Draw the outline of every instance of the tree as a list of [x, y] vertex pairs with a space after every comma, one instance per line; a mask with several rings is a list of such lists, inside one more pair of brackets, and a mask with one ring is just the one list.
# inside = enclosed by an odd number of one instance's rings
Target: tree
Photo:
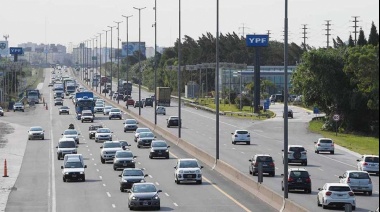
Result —
[[379, 35], [377, 31], [376, 26], [375, 27], [374, 22], [372, 22], [371, 30], [370, 33], [368, 41], [368, 44], [370, 44], [374, 46], [377, 46], [379, 43]]
[[365, 37], [364, 32], [362, 29], [360, 29], [359, 36], [357, 43], [358, 46], [362, 46], [367, 45], [367, 41]]
[[350, 34], [348, 42], [348, 46], [350, 47], [354, 47], [355, 45], [354, 41], [351, 34]]

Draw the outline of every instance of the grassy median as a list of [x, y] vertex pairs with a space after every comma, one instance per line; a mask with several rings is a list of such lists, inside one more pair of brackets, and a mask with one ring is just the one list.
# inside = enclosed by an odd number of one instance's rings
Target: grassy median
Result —
[[379, 155], [379, 138], [373, 137], [364, 136], [352, 134], [338, 133], [337, 137], [335, 132], [326, 131], [322, 130], [322, 127], [324, 123], [322, 120], [314, 120], [316, 121], [311, 121], [309, 124], [309, 130], [313, 132], [321, 134], [323, 137], [327, 137], [333, 139], [333, 141], [337, 144], [360, 154], [370, 154]]

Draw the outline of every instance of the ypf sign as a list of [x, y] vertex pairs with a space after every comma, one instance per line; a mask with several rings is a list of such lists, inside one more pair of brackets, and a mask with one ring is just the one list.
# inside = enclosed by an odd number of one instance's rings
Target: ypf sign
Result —
[[246, 38], [246, 43], [247, 47], [267, 47], [269, 43], [269, 35], [247, 35]]

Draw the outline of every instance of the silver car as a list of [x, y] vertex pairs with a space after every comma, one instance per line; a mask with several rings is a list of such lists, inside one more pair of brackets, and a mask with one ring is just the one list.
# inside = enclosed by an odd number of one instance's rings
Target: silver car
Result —
[[369, 172], [353, 170], [348, 170], [342, 175], [344, 176], [339, 176], [340, 180], [340, 183], [345, 183], [349, 185], [353, 192], [360, 192], [367, 193], [370, 197], [372, 194], [373, 187], [372, 182], [370, 177], [368, 173]]
[[108, 115], [109, 113], [113, 107], [111, 106], [106, 105], [104, 108], [103, 115]]
[[328, 138], [319, 138], [317, 142], [313, 142], [315, 143], [315, 153], [319, 154], [319, 152], [330, 152], [330, 154], [334, 154], [335, 150], [334, 143], [332, 139]]
[[162, 192], [162, 190], [158, 190], [155, 185], [156, 184], [150, 183], [134, 183], [131, 189], [126, 191], [129, 193], [128, 202], [128, 207], [132, 210], [136, 209], [137, 208], [152, 208], [158, 210], [160, 210], [160, 198], [158, 194], [158, 193]]
[[41, 128], [43, 127], [36, 126], [35, 127], [31, 127], [28, 132], [28, 140], [30, 140], [39, 139], [44, 140], [44, 133], [45, 131]]
[[358, 170], [362, 171], [366, 171], [369, 173], [375, 173], [378, 177], [379, 173], [379, 156], [375, 155], [363, 155], [360, 159], [356, 160], [359, 162], [357, 164]]

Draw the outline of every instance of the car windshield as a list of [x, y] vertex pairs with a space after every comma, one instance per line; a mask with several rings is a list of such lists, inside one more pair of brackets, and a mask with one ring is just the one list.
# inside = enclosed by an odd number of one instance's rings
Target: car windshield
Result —
[[64, 106], [59, 109], [70, 109], [66, 106]]
[[248, 131], [238, 131], [235, 133], [240, 134], [248, 134]]
[[123, 176], [142, 176], [144, 175], [142, 171], [140, 170], [126, 170], [123, 172]]
[[110, 133], [110, 131], [111, 130], [107, 129], [101, 128], [103, 129], [98, 129], [97, 132], [100, 133]]
[[349, 173], [349, 178], [354, 179], [369, 179], [369, 177], [368, 173], [362, 172], [353, 172]]
[[33, 127], [29, 130], [32, 131], [43, 131], [43, 129], [39, 127]]
[[106, 105], [105, 110], [111, 110], [112, 108], [112, 106], [107, 106]]
[[75, 148], [76, 146], [75, 142], [73, 141], [62, 141], [60, 142], [59, 143], [59, 148]]
[[83, 168], [82, 163], [80, 161], [76, 161], [74, 162], [66, 162], [65, 167], [66, 168]]
[[65, 130], [64, 135], [76, 135], [77, 133], [77, 131], [75, 130]]
[[120, 143], [104, 143], [103, 149], [104, 148], [116, 148], [121, 147]]
[[22, 103], [15, 103], [15, 106], [22, 106]]
[[268, 156], [258, 156], [256, 159], [257, 162], [273, 162], [273, 161], [272, 157]]
[[146, 132], [150, 132], [150, 129], [146, 128], [138, 128], [136, 131], [136, 133]]
[[379, 157], [366, 157], [365, 160], [365, 162], [374, 163], [379, 163]]
[[154, 137], [154, 134], [150, 132], [143, 132], [139, 134], [139, 137], [142, 138], [150, 138]]
[[102, 126], [91, 126], [90, 125], [89, 130], [96, 130], [100, 128], [102, 128]]
[[291, 171], [290, 173], [290, 177], [297, 178], [308, 178], [309, 176], [308, 172], [306, 171]]
[[291, 147], [290, 146], [289, 151], [296, 152], [300, 152], [305, 151], [304, 147]]
[[330, 191], [351, 191], [350, 187], [346, 186], [331, 186], [327, 189]]
[[331, 145], [332, 141], [333, 140], [320, 140], [320, 143], [329, 144], [330, 143]]
[[63, 101], [62, 98], [56, 98], [55, 101]]
[[103, 104], [96, 104], [96, 107], [103, 107]]
[[120, 112], [120, 110], [118, 109], [111, 109], [111, 112]]
[[178, 117], [170, 117], [170, 120], [178, 120]]
[[126, 120], [126, 122], [124, 123], [129, 124], [136, 124], [137, 123], [136, 120]]
[[153, 142], [152, 145], [152, 147], [167, 147], [167, 146], [166, 142]]
[[144, 193], [153, 192], [157, 192], [156, 187], [152, 184], [134, 184], [133, 189], [132, 187], [132, 192], [137, 193]]
[[180, 161], [179, 168], [197, 168], [199, 167], [197, 161], [193, 160], [182, 160], [184, 161]]
[[133, 157], [133, 153], [131, 152], [116, 152], [116, 153], [115, 157], [118, 158], [132, 158]]
[[91, 113], [83, 113], [82, 117], [83, 116], [93, 116], [93, 114]]

